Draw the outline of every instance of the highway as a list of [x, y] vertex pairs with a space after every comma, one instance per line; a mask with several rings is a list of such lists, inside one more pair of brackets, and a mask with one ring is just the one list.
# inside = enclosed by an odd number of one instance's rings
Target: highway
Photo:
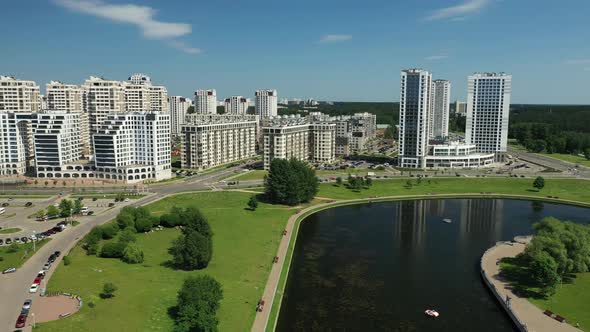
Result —
[[[539, 164], [556, 169], [562, 171], [564, 175], [571, 175], [584, 178], [590, 178], [590, 168], [580, 165], [576, 166], [575, 164], [546, 156], [542, 155], [509, 148], [509, 154], [522, 160], [537, 164]], [[571, 170], [576, 167], [576, 172]]]

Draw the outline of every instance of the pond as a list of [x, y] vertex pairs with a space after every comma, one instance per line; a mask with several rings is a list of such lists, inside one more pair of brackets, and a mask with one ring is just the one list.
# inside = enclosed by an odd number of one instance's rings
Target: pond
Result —
[[[301, 224], [277, 325], [278, 331], [516, 331], [511, 321], [482, 281], [479, 271], [479, 260], [484, 251], [500, 240], [510, 240], [517, 235], [532, 234], [532, 224], [547, 216], [579, 222], [588, 222], [590, 209], [564, 205], [518, 200], [490, 199], [441, 199], [375, 203], [342, 207], [321, 211], [306, 218]], [[429, 318], [423, 312], [431, 307], [442, 315], [436, 319]], [[451, 219], [449, 224], [442, 219]]]

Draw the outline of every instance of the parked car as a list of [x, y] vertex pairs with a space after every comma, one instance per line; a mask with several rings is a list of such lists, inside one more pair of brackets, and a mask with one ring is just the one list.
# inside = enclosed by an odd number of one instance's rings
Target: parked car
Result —
[[94, 197], [93, 196], [92, 201], [97, 201], [97, 199], [98, 198]]
[[10, 205], [9, 204], [8, 202], [4, 202], [3, 204], [2, 202], [2, 207], [6, 207]]
[[33, 284], [35, 284], [39, 285], [41, 283], [42, 279], [38, 277], [37, 276], [34, 280]]
[[9, 238], [5, 240], [5, 244], [8, 245], [12, 243], [12, 240]]
[[21, 241], [25, 243], [29, 241], [30, 240], [26, 237], [21, 237]]
[[23, 315], [28, 316], [30, 309], [21, 309], [21, 313], [19, 314]]
[[3, 245], [4, 244], [4, 240], [0, 239], [0, 245]]
[[59, 251], [55, 251], [54, 254], [57, 258], [58, 257], [61, 255], [61, 252]]
[[22, 309], [30, 309], [32, 304], [32, 300], [30, 299], [26, 299], [28, 300], [25, 300], [23, 304]]
[[43, 270], [47, 271], [51, 267], [51, 263], [45, 263], [43, 267]]
[[115, 204], [111, 202], [111, 203], [108, 204], [108, 207], [113, 207]]
[[37, 279], [38, 278], [44, 279], [45, 275], [44, 273], [40, 273], [37, 275]]
[[25, 327], [26, 323], [27, 315], [20, 314], [17, 319], [15, 326], [17, 328], [21, 328]]
[[37, 284], [32, 284], [29, 290], [29, 293], [36, 293], [38, 291], [39, 285]]
[[90, 216], [91, 215], [95, 212], [91, 210], [87, 212], [86, 215]]
[[21, 242], [20, 238], [16, 237], [14, 239], [15, 244], [16, 243], [20, 243]]
[[16, 272], [16, 268], [15, 267], [11, 267], [6, 269], [1, 273], [6, 274]]
[[50, 263], [53, 263], [54, 262], [56, 258], [55, 255], [53, 255], [53, 254], [49, 256], [47, 261]]
[[25, 207], [29, 207], [33, 205], [33, 203], [31, 202], [27, 202], [25, 205]]

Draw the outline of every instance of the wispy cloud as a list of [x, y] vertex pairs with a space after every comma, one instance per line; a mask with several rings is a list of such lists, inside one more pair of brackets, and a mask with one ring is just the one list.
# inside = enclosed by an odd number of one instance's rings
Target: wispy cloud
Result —
[[581, 59], [569, 59], [563, 62], [566, 64], [571, 65], [590, 65], [590, 58], [585, 58]]
[[447, 55], [433, 55], [425, 57], [425, 60], [430, 61], [436, 61], [446, 59], [450, 56]]
[[157, 10], [151, 7], [132, 4], [112, 4], [106, 3], [100, 0], [52, 0], [58, 5], [73, 11], [86, 14], [105, 19], [118, 23], [133, 25], [140, 29], [143, 36], [151, 39], [170, 40], [169, 45], [175, 48], [191, 54], [195, 54], [200, 52], [200, 50], [189, 46], [183, 42], [173, 39], [190, 34], [193, 31], [191, 25], [186, 23], [174, 23], [158, 21], [155, 17]]
[[436, 10], [426, 17], [426, 20], [442, 20], [446, 19], [455, 20], [455, 21], [464, 19], [467, 15], [479, 12], [484, 8], [491, 3], [491, 0], [467, 0], [461, 4], [453, 6], [442, 8]]
[[336, 34], [330, 34], [322, 36], [318, 42], [321, 43], [332, 43], [348, 41], [352, 39], [352, 35]]

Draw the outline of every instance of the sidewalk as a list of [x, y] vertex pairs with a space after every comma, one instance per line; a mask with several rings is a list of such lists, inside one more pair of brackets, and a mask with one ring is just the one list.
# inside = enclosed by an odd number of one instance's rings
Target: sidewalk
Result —
[[[505, 243], [500, 243], [490, 249], [482, 256], [481, 266], [483, 274], [494, 287], [491, 292], [495, 292], [500, 299], [505, 299], [510, 296], [511, 310], [525, 325], [528, 331], [533, 332], [579, 332], [582, 331], [566, 323], [561, 323], [554, 319], [544, 314], [543, 311], [530, 302], [525, 298], [520, 298], [512, 292], [508, 283], [502, 280], [499, 275], [500, 267], [495, 263], [500, 259], [506, 257], [514, 257], [523, 252], [525, 248], [525, 244], [521, 243], [513, 243], [512, 245]], [[505, 306], [504, 300], [501, 305]]]

